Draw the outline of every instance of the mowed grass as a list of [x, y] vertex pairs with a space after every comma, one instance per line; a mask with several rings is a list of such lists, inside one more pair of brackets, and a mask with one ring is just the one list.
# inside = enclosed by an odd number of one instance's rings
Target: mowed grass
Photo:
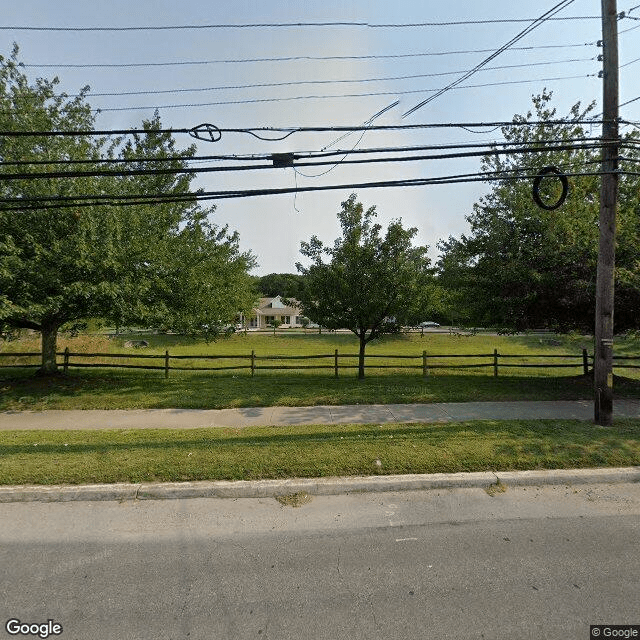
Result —
[[[311, 360], [259, 359], [268, 356], [310, 355], [357, 352], [357, 339], [351, 334], [281, 333], [276, 334], [238, 334], [214, 343], [171, 335], [134, 336], [149, 341], [149, 348], [133, 349], [123, 346], [132, 335], [110, 338], [94, 335], [60, 339], [59, 350], [68, 345], [72, 352], [127, 353], [134, 355], [163, 355], [166, 349], [174, 356], [205, 355], [246, 356], [255, 350], [258, 366], [304, 366], [321, 363], [326, 369], [259, 369], [252, 378], [248, 369], [213, 371], [170, 371], [170, 379], [165, 379], [163, 370], [88, 368], [69, 370], [69, 375], [46, 379], [34, 378], [32, 369], [0, 369], [0, 410], [168, 408], [222, 408], [260, 406], [297, 406], [349, 404], [451, 402], [482, 400], [590, 399], [593, 395], [591, 379], [582, 375], [581, 350], [585, 348], [592, 352], [592, 339], [587, 337], [544, 335], [500, 336], [492, 335], [459, 336], [432, 333], [389, 336], [368, 346], [367, 354], [413, 357], [380, 360], [372, 357], [367, 364], [385, 363], [390, 368], [370, 368], [364, 381], [357, 381], [355, 369], [340, 369], [338, 380], [334, 376], [333, 359]], [[616, 379], [614, 389], [616, 397], [640, 397], [640, 370], [617, 370], [625, 376]], [[438, 368], [438, 364], [458, 365], [478, 362], [491, 365], [494, 348], [502, 354], [519, 355], [518, 359], [500, 360], [499, 377], [494, 379], [492, 366], [464, 369]], [[171, 361], [171, 366], [248, 366], [249, 360], [231, 359], [198, 361], [187, 358]], [[574, 359], [548, 359], [547, 363], [572, 363], [572, 368], [512, 368], [506, 364], [540, 364], [539, 354], [554, 355], [575, 354]], [[40, 347], [35, 336], [29, 339], [2, 344], [0, 351], [35, 351]], [[616, 354], [640, 354], [640, 339], [616, 340]], [[422, 351], [427, 350], [429, 376], [422, 377]], [[434, 358], [443, 354], [481, 354], [473, 358]], [[145, 360], [158, 366], [163, 366], [163, 360]], [[340, 361], [355, 367], [355, 359]]]
[[228, 429], [76, 431], [24, 431], [0, 432], [0, 484], [63, 484], [209, 480], [249, 480], [270, 478], [311, 477], [559, 468], [584, 468], [614, 466], [632, 466], [640, 464], [640, 420], [617, 420], [612, 427], [599, 427], [587, 422], [549, 420], [545, 421], [480, 421], [443, 424], [327, 425]]

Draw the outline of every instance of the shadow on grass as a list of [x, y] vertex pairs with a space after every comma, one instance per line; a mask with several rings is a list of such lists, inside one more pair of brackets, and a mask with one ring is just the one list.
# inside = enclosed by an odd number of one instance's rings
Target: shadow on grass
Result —
[[[580, 444], [621, 446], [623, 440], [640, 443], [640, 420], [620, 419], [611, 427], [602, 427], [580, 421], [551, 420], [500, 422], [493, 421], [438, 424], [355, 426], [346, 425], [341, 429], [332, 425], [331, 429], [319, 427], [300, 433], [259, 434], [242, 435], [231, 429], [197, 429], [185, 431], [161, 430], [75, 432], [38, 431], [0, 432], [0, 440], [17, 439], [24, 442], [12, 444], [0, 444], [0, 456], [20, 454], [40, 454], [103, 453], [154, 449], [161, 450], [225, 449], [239, 447], [303, 446], [310, 445], [334, 444], [343, 446], [376, 442], [396, 444], [409, 440], [438, 448], [454, 442], [479, 440], [496, 442], [496, 453], [512, 455], [512, 448], [522, 446], [539, 447], [542, 441], [545, 449], [551, 447], [561, 450], [573, 448]], [[51, 442], [52, 437], [59, 442]], [[80, 439], [84, 442], [73, 442]]]
[[[179, 372], [168, 379], [155, 372], [99, 370], [76, 372], [52, 378], [36, 378], [30, 370], [0, 370], [0, 410], [89, 409], [164, 408], [211, 409], [275, 406], [302, 406], [356, 404], [392, 404], [504, 400], [587, 400], [593, 398], [592, 381], [588, 376], [563, 376], [555, 377], [508, 375], [496, 377], [477, 372], [449, 373], [444, 370], [434, 371], [426, 379], [414, 373], [398, 373], [391, 370], [371, 372], [363, 382], [346, 373], [337, 379], [330, 374], [299, 372], [261, 372], [253, 378], [245, 373], [225, 374]], [[640, 380], [617, 376], [614, 385], [616, 398], [640, 398]]]

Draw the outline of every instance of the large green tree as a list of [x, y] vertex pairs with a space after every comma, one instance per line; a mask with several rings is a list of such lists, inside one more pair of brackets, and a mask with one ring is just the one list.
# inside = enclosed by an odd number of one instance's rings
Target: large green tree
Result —
[[259, 277], [257, 286], [260, 292], [265, 296], [273, 297], [278, 296], [297, 299], [304, 284], [304, 279], [300, 274], [282, 273], [273, 273]]
[[[179, 174], [140, 176], [97, 176], [54, 178], [31, 178], [28, 173], [60, 171], [56, 161], [83, 160], [82, 170], [99, 168], [98, 161], [119, 154], [129, 168], [155, 167], [179, 170], [195, 149], [177, 150], [172, 136], [162, 131], [158, 116], [142, 124], [146, 132], [123, 145], [93, 136], [95, 117], [86, 98], [87, 88], [76, 98], [57, 93], [58, 79], [30, 82], [19, 65], [17, 47], [9, 58], [0, 58], [0, 129], [10, 132], [53, 131], [87, 132], [87, 136], [5, 136], [0, 139], [0, 199], [0, 288], [0, 326], [34, 329], [42, 333], [42, 373], [55, 373], [57, 334], [63, 324], [96, 315], [119, 322], [138, 323], [190, 331], [203, 330], [214, 333], [220, 325], [233, 321], [235, 315], [252, 304], [247, 270], [254, 264], [252, 255], [239, 251], [237, 235], [210, 224], [207, 217], [214, 211], [200, 209], [191, 191], [189, 177]], [[182, 202], [145, 204], [75, 206], [57, 198], [90, 195], [110, 196], [133, 194], [157, 194], [182, 197]], [[10, 179], [11, 174], [28, 174], [20, 179]]]
[[393, 332], [416, 315], [416, 304], [425, 305], [425, 291], [433, 285], [427, 246], [413, 246], [413, 240], [417, 232], [416, 228], [404, 229], [400, 220], [392, 221], [384, 233], [381, 225], [374, 222], [376, 214], [374, 206], [365, 211], [353, 193], [342, 205], [338, 217], [342, 230], [342, 237], [335, 240], [333, 247], [326, 246], [315, 236], [301, 245], [301, 252], [310, 262], [309, 266], [295, 265], [305, 278], [305, 285], [299, 296], [303, 313], [314, 322], [330, 329], [347, 328], [359, 338], [359, 359], [358, 378], [364, 378], [366, 344], [385, 334]]
[[[506, 155], [490, 154], [483, 158], [482, 171], [503, 173], [512, 177], [493, 181], [490, 192], [476, 204], [467, 219], [471, 228], [470, 234], [440, 242], [439, 281], [447, 290], [455, 315], [475, 324], [520, 330], [541, 327], [557, 330], [578, 329], [593, 330], [598, 237], [599, 176], [591, 175], [569, 177], [569, 195], [561, 207], [552, 211], [539, 208], [532, 199], [532, 180], [524, 177], [535, 175], [544, 167], [554, 166], [566, 173], [591, 173], [599, 171], [599, 149], [579, 148], [589, 135], [589, 128], [579, 123], [594, 107], [583, 109], [577, 103], [559, 125], [549, 123], [559, 119], [551, 105], [551, 93], [545, 92], [533, 98], [533, 111], [513, 119], [515, 126], [503, 127], [503, 134], [513, 153]], [[620, 186], [620, 209], [618, 219], [616, 326], [618, 330], [639, 325], [640, 229], [637, 195], [638, 179], [623, 175]], [[559, 179], [544, 179], [541, 186], [541, 197], [556, 200]], [[545, 124], [529, 124], [533, 119]], [[573, 147], [558, 151], [558, 146]], [[632, 148], [627, 153], [638, 155]], [[524, 151], [535, 148], [534, 153]]]

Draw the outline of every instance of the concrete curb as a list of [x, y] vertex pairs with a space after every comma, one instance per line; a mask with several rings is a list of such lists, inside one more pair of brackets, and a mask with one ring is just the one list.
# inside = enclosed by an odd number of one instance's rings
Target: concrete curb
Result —
[[0, 503], [19, 502], [55, 502], [145, 500], [200, 498], [249, 498], [272, 497], [304, 491], [312, 495], [333, 495], [351, 493], [401, 491], [428, 489], [461, 488], [485, 488], [499, 481], [504, 485], [521, 486], [551, 484], [574, 484], [640, 482], [640, 467], [621, 468], [574, 469], [459, 473], [415, 474], [387, 476], [365, 476], [322, 478], [297, 478], [278, 480], [240, 481], [204, 481], [175, 483], [105, 484], [70, 486], [0, 486]]

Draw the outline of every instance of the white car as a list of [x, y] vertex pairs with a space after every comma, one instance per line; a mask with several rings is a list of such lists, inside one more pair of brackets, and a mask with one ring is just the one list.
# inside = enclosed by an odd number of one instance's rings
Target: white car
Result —
[[419, 324], [419, 327], [427, 328], [428, 327], [440, 327], [440, 324], [436, 322], [430, 321], [426, 321]]

